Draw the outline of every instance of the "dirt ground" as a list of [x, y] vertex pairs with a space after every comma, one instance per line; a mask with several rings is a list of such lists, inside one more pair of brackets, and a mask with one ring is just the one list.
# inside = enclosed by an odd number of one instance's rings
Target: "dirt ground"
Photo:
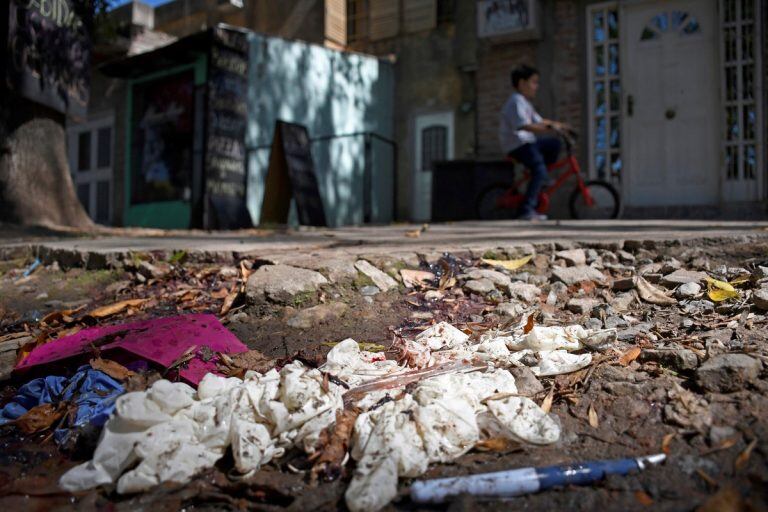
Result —
[[[566, 264], [551, 251], [538, 249], [538, 257], [520, 271], [539, 287], [540, 297], [524, 305], [535, 312], [535, 322], [547, 325], [594, 324], [616, 317], [618, 340], [611, 348], [595, 352], [591, 366], [573, 373], [539, 379], [543, 389], [534, 396], [536, 403], [552, 400], [551, 412], [563, 428], [559, 442], [547, 447], [511, 443], [493, 451], [472, 450], [451, 464], [433, 464], [423, 478], [472, 474], [512, 468], [667, 453], [666, 463], [629, 476], [613, 476], [593, 486], [560, 488], [504, 501], [478, 501], [466, 495], [451, 502], [449, 510], [623, 510], [716, 511], [768, 510], [768, 316], [748, 298], [762, 286], [754, 277], [760, 266], [768, 266], [768, 243], [760, 241], [737, 244], [711, 240], [692, 245], [658, 244], [624, 248], [633, 258], [606, 244], [591, 249], [604, 261], [627, 261], [602, 271], [616, 281], [639, 272], [643, 264], [671, 264], [732, 280], [742, 270], [753, 279], [739, 288], [739, 298], [715, 303], [712, 308], [685, 310], [692, 299], [664, 306], [636, 299], [622, 315], [613, 310], [578, 312], [568, 305], [570, 298], [594, 299], [595, 304], [609, 309], [619, 294], [611, 285], [582, 282], [570, 285], [552, 301], [552, 270]], [[519, 321], [499, 313], [498, 302], [510, 302], [510, 297], [470, 292], [460, 279], [437, 299], [427, 297], [427, 289], [403, 288], [366, 296], [361, 291], [368, 281], [341, 282], [323, 286], [317, 293], [301, 294], [286, 303], [252, 303], [237, 293], [231, 308], [222, 315], [222, 304], [236, 290], [243, 271], [236, 261], [224, 272], [221, 264], [186, 264], [182, 258], [141, 267], [142, 257], [120, 269], [93, 271], [42, 266], [27, 277], [20, 276], [32, 259], [0, 261], [0, 336], [27, 331], [39, 342], [41, 334], [51, 339], [87, 325], [102, 325], [185, 312], [214, 312], [241, 341], [271, 358], [288, 358], [300, 351], [321, 359], [334, 343], [348, 338], [389, 348], [395, 336], [411, 337], [425, 326], [444, 320], [477, 336], [489, 330]], [[72, 495], [58, 490], [57, 477], [75, 464], [90, 458], [93, 442], [65, 454], [56, 447], [49, 432], [25, 436], [12, 426], [0, 427], [0, 504], [12, 510], [302, 510], [345, 510], [343, 494], [351, 474], [351, 463], [340, 481], [311, 485], [302, 470], [308, 466], [303, 454], [290, 452], [246, 480], [233, 477], [231, 455], [184, 486], [161, 486], [143, 495], [123, 496], [102, 490]], [[721, 354], [745, 354], [763, 363], [759, 375], [724, 390], [707, 389], [697, 375], [703, 363]], [[99, 306], [137, 297], [149, 299], [137, 308], [127, 307], [120, 313], [97, 318], [84, 314]], [[400, 479], [400, 497], [385, 510], [434, 510], [412, 504], [407, 497], [409, 479]], [[298, 313], [321, 305], [335, 308], [332, 313], [296, 321]], [[1, 405], [11, 398], [20, 381], [0, 383]], [[457, 262], [460, 273], [479, 266], [478, 259], [467, 256]], [[696, 300], [707, 300], [705, 285]]]

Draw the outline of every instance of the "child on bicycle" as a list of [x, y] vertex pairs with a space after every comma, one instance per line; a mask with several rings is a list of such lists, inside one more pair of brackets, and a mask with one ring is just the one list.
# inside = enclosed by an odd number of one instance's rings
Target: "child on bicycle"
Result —
[[556, 133], [571, 130], [566, 124], [542, 118], [536, 111], [530, 102], [535, 98], [539, 85], [539, 71], [533, 67], [523, 64], [514, 68], [511, 73], [511, 80], [514, 91], [505, 104], [500, 114], [499, 138], [504, 154], [523, 164], [530, 172], [530, 179], [524, 200], [517, 215], [517, 219], [530, 220], [546, 220], [547, 216], [536, 212], [540, 192], [547, 179], [547, 166], [556, 161], [562, 144]]

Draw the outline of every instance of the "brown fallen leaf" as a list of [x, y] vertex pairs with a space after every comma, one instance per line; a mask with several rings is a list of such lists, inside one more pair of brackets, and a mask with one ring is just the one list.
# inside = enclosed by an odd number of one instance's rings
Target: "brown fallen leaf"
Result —
[[241, 296], [241, 292], [239, 284], [235, 284], [232, 289], [232, 290], [225, 298], [219, 313], [220, 315], [224, 315], [228, 313]]
[[541, 407], [542, 411], [547, 415], [550, 411], [553, 403], [554, 393], [554, 386], [552, 386], [549, 392], [542, 402]]
[[196, 357], [197, 347], [195, 344], [187, 349], [174, 361], [165, 369], [168, 371], [180, 366], [185, 363]]
[[746, 508], [742, 497], [738, 490], [731, 485], [727, 485], [706, 500], [706, 502], [696, 509], [696, 512], [743, 512]]
[[404, 236], [411, 238], [416, 238], [420, 237], [421, 233], [421, 229], [417, 229], [412, 231], [408, 231], [404, 233]]
[[97, 358], [91, 359], [89, 363], [92, 368], [100, 371], [121, 382], [134, 375], [134, 372], [128, 369], [115, 361], [98, 357]]
[[535, 313], [534, 313], [530, 315], [529, 315], [525, 325], [524, 328], [524, 334], [528, 333], [532, 330], [535, 325]]
[[26, 434], [31, 434], [46, 430], [52, 426], [57, 421], [62, 418], [67, 411], [67, 404], [62, 402], [58, 404], [47, 403], [36, 406], [30, 409], [23, 415], [15, 420], [15, 424], [20, 430]]
[[619, 357], [618, 361], [622, 366], [626, 366], [636, 359], [640, 355], [641, 351], [640, 347], [632, 347], [627, 350]]
[[591, 403], [588, 412], [588, 417], [589, 423], [592, 428], [598, 428], [599, 426], [599, 421], [597, 413], [592, 404]]
[[73, 315], [82, 310], [84, 306], [76, 309], [71, 309], [51, 312], [41, 319], [40, 323], [44, 325], [50, 326], [61, 323], [64, 324], [69, 324], [75, 321]]
[[637, 490], [639, 491], [635, 491], [635, 498], [641, 505], [646, 506], [650, 506], [654, 504], [654, 501], [652, 497], [642, 490]]
[[223, 299], [228, 296], [229, 292], [226, 287], [223, 287], [210, 293], [211, 298], [216, 299]]
[[666, 295], [663, 291], [649, 283], [646, 279], [641, 276], [637, 276], [637, 290], [640, 298], [649, 303], [659, 305], [670, 305], [677, 304], [677, 300]]
[[236, 354], [229, 354], [219, 353], [218, 369], [227, 376], [236, 376], [241, 377], [249, 370], [264, 374], [276, 366], [277, 360], [266, 356], [258, 350], [248, 350], [248, 351]]
[[347, 453], [351, 436], [354, 428], [355, 422], [360, 412], [357, 408], [351, 407], [336, 412], [336, 422], [322, 431], [317, 444], [319, 448], [310, 458], [314, 462], [311, 472], [311, 480], [317, 482], [320, 478], [324, 481], [332, 481], [337, 479], [342, 475], [343, 463]]
[[129, 299], [98, 308], [87, 313], [87, 315], [96, 318], [103, 318], [120, 313], [130, 308], [139, 308], [151, 299]]
[[671, 442], [676, 435], [676, 433], [670, 433], [665, 435], [663, 439], [661, 444], [661, 448], [663, 453], [669, 455]]
[[694, 471], [709, 485], [715, 488], [719, 486], [718, 482], [715, 479], [699, 468], [698, 468]]
[[484, 452], [507, 452], [514, 448], [519, 447], [519, 444], [507, 438], [501, 437], [493, 437], [495, 438], [486, 439], [478, 441], [474, 447], [477, 451]]
[[435, 275], [431, 272], [418, 270], [402, 269], [400, 271], [404, 286], [408, 288], [420, 287], [423, 286], [425, 281], [429, 282], [435, 280]]
[[251, 274], [253, 273], [253, 263], [246, 260], [240, 260], [240, 268], [241, 278], [242, 282], [246, 282]]
[[757, 443], [757, 438], [754, 438], [740, 455], [735, 459], [734, 466], [735, 471], [741, 470], [748, 462], [750, 458], [752, 452]]

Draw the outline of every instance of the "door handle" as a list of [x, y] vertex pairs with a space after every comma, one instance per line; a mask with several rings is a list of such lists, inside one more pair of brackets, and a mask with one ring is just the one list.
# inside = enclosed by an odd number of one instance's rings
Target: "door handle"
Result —
[[627, 114], [630, 118], [633, 114], [634, 108], [634, 97], [632, 94], [628, 94], [630, 95], [627, 95]]

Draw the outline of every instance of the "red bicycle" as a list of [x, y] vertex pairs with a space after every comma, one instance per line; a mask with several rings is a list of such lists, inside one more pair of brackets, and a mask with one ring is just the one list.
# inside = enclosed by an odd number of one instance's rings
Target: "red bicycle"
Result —
[[[566, 152], [565, 157], [547, 167], [550, 174], [561, 169], [566, 168], [553, 183], [545, 185], [539, 197], [537, 211], [542, 214], [548, 212], [550, 205], [550, 196], [562, 186], [573, 175], [576, 179], [576, 186], [571, 194], [569, 202], [571, 217], [578, 219], [613, 219], [619, 217], [621, 204], [619, 193], [613, 185], [601, 180], [584, 181], [577, 159], [573, 154], [573, 139], [565, 134], [559, 134], [563, 141]], [[506, 219], [514, 217], [525, 198], [525, 191], [530, 172], [526, 169], [522, 178], [510, 185], [506, 183], [496, 183], [487, 187], [480, 193], [476, 202], [476, 213], [481, 220]], [[509, 157], [510, 164], [514, 166], [518, 162]]]

